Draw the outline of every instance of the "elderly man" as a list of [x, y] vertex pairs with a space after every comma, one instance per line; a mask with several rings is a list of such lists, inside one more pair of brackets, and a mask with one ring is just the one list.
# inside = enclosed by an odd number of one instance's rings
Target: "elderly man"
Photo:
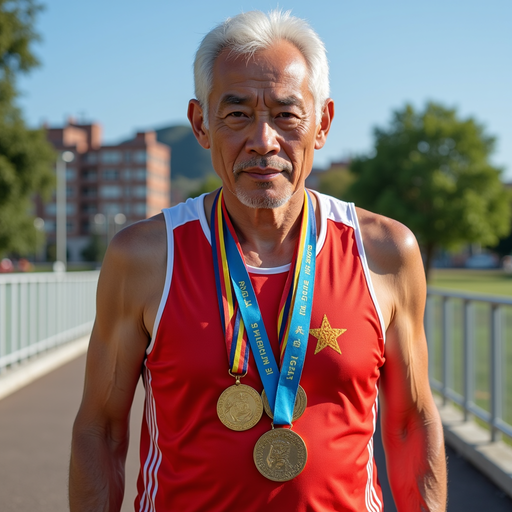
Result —
[[84, 396], [74, 427], [70, 477], [71, 510], [119, 510], [122, 501], [129, 414], [136, 384], [142, 372], [146, 393], [140, 452], [141, 464], [135, 508], [141, 511], [380, 511], [383, 507], [373, 456], [373, 438], [380, 392], [383, 437], [391, 486], [399, 511], [445, 510], [446, 480], [442, 429], [428, 384], [426, 343], [422, 323], [426, 287], [421, 258], [414, 236], [402, 224], [306, 189], [305, 180], [312, 168], [314, 150], [323, 147], [333, 119], [333, 101], [329, 99], [327, 62], [322, 42], [305, 22], [284, 13], [249, 12], [228, 20], [206, 35], [195, 58], [196, 99], [189, 102], [188, 117], [200, 145], [211, 150], [213, 166], [222, 180], [222, 189], [179, 205], [117, 234], [108, 250], [98, 286], [97, 316], [88, 354]]

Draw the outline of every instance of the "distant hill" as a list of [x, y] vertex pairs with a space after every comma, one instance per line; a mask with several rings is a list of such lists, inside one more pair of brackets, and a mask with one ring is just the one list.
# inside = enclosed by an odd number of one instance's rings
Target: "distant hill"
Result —
[[210, 152], [201, 147], [197, 141], [190, 126], [182, 125], [175, 125], [155, 130], [157, 135], [157, 140], [171, 147], [171, 177], [173, 180], [179, 176], [183, 176], [190, 179], [202, 178], [215, 173], [211, 163]]

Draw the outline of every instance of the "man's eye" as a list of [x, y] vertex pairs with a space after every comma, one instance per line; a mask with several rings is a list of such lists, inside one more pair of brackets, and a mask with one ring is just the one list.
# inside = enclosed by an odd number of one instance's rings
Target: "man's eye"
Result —
[[239, 118], [244, 116], [244, 113], [242, 112], [240, 112], [236, 111], [238, 112], [232, 112], [228, 114], [228, 116], [235, 117]]
[[278, 117], [284, 118], [288, 119], [296, 117], [295, 116], [293, 113], [289, 112], [282, 112], [278, 114]]

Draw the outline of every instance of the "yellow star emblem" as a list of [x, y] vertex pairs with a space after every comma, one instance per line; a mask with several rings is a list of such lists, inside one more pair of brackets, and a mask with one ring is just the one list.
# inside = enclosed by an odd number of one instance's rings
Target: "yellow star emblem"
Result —
[[321, 327], [318, 329], [310, 329], [309, 333], [318, 339], [314, 354], [316, 354], [325, 348], [329, 347], [336, 351], [337, 353], [342, 354], [336, 339], [348, 329], [338, 329], [332, 328], [329, 322], [326, 314], [324, 314]]

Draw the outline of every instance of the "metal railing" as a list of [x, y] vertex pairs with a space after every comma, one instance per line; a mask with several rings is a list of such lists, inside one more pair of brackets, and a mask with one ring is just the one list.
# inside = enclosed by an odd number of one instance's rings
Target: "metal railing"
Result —
[[425, 317], [425, 326], [429, 350], [429, 375], [432, 388], [443, 396], [443, 402], [451, 401], [456, 404], [463, 410], [466, 422], [474, 416], [489, 426], [491, 441], [498, 441], [503, 433], [512, 438], [512, 299], [483, 296], [429, 289]]
[[36, 273], [0, 275], [0, 372], [33, 356], [85, 335], [91, 330], [95, 312], [95, 295], [99, 271], [83, 272]]

